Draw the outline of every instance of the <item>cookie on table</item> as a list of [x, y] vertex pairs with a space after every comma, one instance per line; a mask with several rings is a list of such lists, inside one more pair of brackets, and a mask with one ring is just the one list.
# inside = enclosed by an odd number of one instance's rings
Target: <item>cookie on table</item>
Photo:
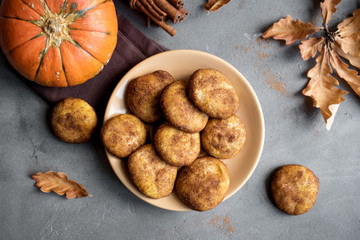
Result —
[[303, 214], [310, 210], [315, 203], [317, 196], [319, 188], [319, 180], [311, 170], [303, 166], [299, 165], [285, 165], [276, 170], [276, 171], [273, 175], [271, 181], [271, 191], [274, 203], [281, 210], [288, 214], [293, 215], [298, 215]]
[[116, 156], [120, 158], [124, 158], [128, 156], [138, 148], [144, 144], [146, 140], [146, 130], [145, 125], [140, 119], [133, 115], [129, 114], [121, 114], [113, 117], [107, 120], [102, 127], [101, 132], [101, 140], [103, 144], [107, 151]]
[[201, 136], [202, 143], [203, 147], [208, 154], [214, 157], [222, 159], [228, 159], [234, 157], [243, 147], [245, 143], [246, 139], [246, 132], [245, 127], [241, 120], [235, 115], [225, 119], [219, 119], [211, 118], [208, 122]]
[[141, 193], [148, 197], [156, 199], [165, 197], [169, 195], [173, 190], [177, 174], [177, 167], [172, 166], [168, 164], [159, 157], [154, 148], [152, 144], [148, 144], [141, 147], [134, 152], [128, 159], [128, 168], [130, 177], [133, 183], [134, 183]]
[[230, 177], [226, 165], [221, 161], [212, 157], [200, 157], [188, 166], [182, 168], [176, 181], [175, 189], [180, 200], [193, 210], [204, 211], [212, 209], [222, 202], [229, 188], [230, 182]]
[[199, 69], [192, 74], [189, 80], [188, 85], [188, 95], [192, 103], [203, 112], [210, 117], [217, 118], [227, 118], [235, 114], [239, 107], [239, 99], [232, 85], [228, 79], [220, 72], [214, 69]]
[[160, 97], [162, 92], [166, 86], [175, 81], [169, 72], [159, 70], [139, 77], [135, 79], [130, 82], [126, 91], [126, 100], [128, 108], [132, 113], [138, 117], [143, 121], [147, 123], [152, 124], [158, 121], [162, 117], [161, 112], [159, 104]]
[[72, 143], [83, 143], [89, 141], [94, 131], [97, 124], [97, 116], [95, 110], [85, 101], [79, 98], [65, 98], [54, 106], [51, 116], [51, 124], [54, 134], [61, 140], [65, 142]]
[[205, 127], [208, 120], [208, 116], [197, 109], [189, 100], [186, 95], [186, 87], [184, 82], [180, 81], [175, 81], [164, 90], [160, 100], [160, 105], [163, 113], [165, 117], [169, 123], [183, 131], [194, 133], [199, 132]]
[[163, 124], [159, 126], [155, 133], [154, 138], [154, 144], [157, 151], [160, 156], [164, 161], [173, 166], [180, 167], [188, 165], [192, 163], [198, 156], [201, 148], [200, 133], [190, 133], [182, 131], [171, 125], [167, 123], [163, 123]]

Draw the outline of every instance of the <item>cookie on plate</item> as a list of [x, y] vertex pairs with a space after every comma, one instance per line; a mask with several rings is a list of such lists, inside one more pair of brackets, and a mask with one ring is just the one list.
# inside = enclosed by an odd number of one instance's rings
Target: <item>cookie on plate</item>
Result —
[[128, 168], [130, 177], [133, 183], [134, 183], [141, 193], [148, 197], [156, 199], [168, 196], [173, 190], [177, 174], [177, 168], [168, 164], [159, 157], [154, 148], [152, 144], [148, 144], [141, 147], [132, 154], [130, 156], [128, 159]]
[[209, 116], [215, 118], [227, 118], [235, 114], [239, 107], [239, 99], [232, 85], [228, 79], [220, 72], [214, 69], [199, 69], [193, 73], [189, 80], [188, 85], [188, 95], [193, 104], [203, 112]]
[[271, 181], [271, 191], [274, 202], [277, 207], [281, 210], [288, 214], [293, 215], [298, 215], [303, 214], [310, 210], [315, 203], [317, 196], [319, 188], [319, 180], [311, 170], [303, 166], [299, 165], [285, 165], [276, 170], [276, 171], [273, 175]]
[[160, 105], [163, 113], [165, 117], [169, 123], [183, 131], [194, 133], [199, 132], [205, 127], [208, 120], [208, 116], [197, 109], [189, 100], [186, 95], [186, 90], [185, 83], [181, 81], [175, 81], [165, 89], [161, 97], [160, 101]]
[[230, 177], [226, 165], [221, 161], [212, 157], [202, 157], [197, 159], [192, 163], [181, 170], [176, 181], [175, 189], [180, 200], [193, 210], [204, 211], [212, 209], [221, 203], [227, 192], [230, 184]]
[[135, 79], [130, 82], [126, 91], [126, 100], [129, 110], [143, 121], [147, 123], [152, 124], [158, 121], [162, 117], [161, 112], [159, 104], [160, 97], [162, 92], [166, 86], [175, 81], [169, 72], [159, 70], [152, 73], [141, 76]]
[[245, 143], [246, 139], [246, 132], [244, 124], [241, 121], [236, 115], [230, 117], [225, 119], [219, 119], [211, 118], [205, 128], [201, 135], [202, 143], [203, 147], [208, 154], [214, 157], [222, 159], [228, 159], [234, 157], [243, 147]]
[[146, 140], [146, 129], [144, 123], [139, 119], [135, 116], [130, 114], [121, 114], [113, 117], [107, 120], [102, 127], [101, 132], [101, 140], [105, 148], [111, 153], [116, 156], [120, 158], [124, 158], [128, 156], [138, 148], [144, 144]]
[[72, 143], [83, 143], [89, 141], [94, 131], [97, 124], [97, 118], [95, 110], [85, 101], [79, 98], [66, 98], [56, 104], [52, 111], [51, 118], [51, 124], [54, 134], [61, 140], [65, 142]]
[[190, 133], [182, 131], [174, 127], [167, 123], [163, 123], [163, 124], [159, 126], [155, 133], [154, 138], [154, 144], [157, 151], [161, 158], [169, 164], [173, 166], [180, 167], [188, 165], [192, 163], [198, 156], [200, 152], [201, 146], [200, 137], [200, 133]]

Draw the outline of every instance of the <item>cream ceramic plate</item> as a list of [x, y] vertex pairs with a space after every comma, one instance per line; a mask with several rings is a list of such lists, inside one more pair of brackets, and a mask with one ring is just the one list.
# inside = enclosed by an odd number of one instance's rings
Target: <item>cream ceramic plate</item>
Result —
[[[104, 117], [104, 121], [116, 115], [128, 112], [125, 105], [125, 91], [128, 83], [133, 79], [139, 76], [158, 70], [166, 70], [173, 76], [175, 80], [187, 80], [194, 71], [201, 68], [212, 68], [221, 71], [232, 83], [240, 99], [240, 107], [236, 115], [244, 122], [247, 133], [247, 138], [244, 147], [240, 153], [232, 159], [224, 160], [225, 164], [228, 166], [231, 183], [227, 194], [225, 200], [237, 192], [246, 182], [253, 172], [259, 160], [262, 151], [264, 140], [264, 121], [261, 107], [255, 93], [249, 83], [239, 71], [231, 65], [220, 58], [205, 52], [190, 50], [175, 50], [158, 54], [147, 59], [138, 64], [127, 73], [116, 86], [109, 100]], [[131, 181], [128, 175], [126, 161], [120, 159], [107, 152], [107, 156], [114, 171], [123, 184], [134, 194], [138, 197], [151, 204], [160, 208], [176, 211], [188, 211], [191, 210], [179, 200], [174, 192], [170, 196], [160, 199], [152, 199], [142, 195]]]

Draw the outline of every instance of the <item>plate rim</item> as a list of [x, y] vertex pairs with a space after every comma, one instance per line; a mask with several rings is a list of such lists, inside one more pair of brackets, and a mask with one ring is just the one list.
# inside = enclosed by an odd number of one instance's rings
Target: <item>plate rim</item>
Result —
[[[134, 70], [140, 67], [155, 58], [165, 55], [171, 55], [175, 53], [182, 53], [189, 54], [187, 53], [202, 55], [208, 57], [214, 58], [218, 61], [226, 65], [238, 74], [245, 80], [244, 82], [247, 86], [255, 100], [256, 106], [260, 115], [261, 130], [260, 133], [261, 138], [260, 147], [258, 151], [257, 150], [256, 160], [254, 163], [242, 184], [239, 184], [232, 193], [227, 195], [223, 200], [223, 202], [228, 199], [240, 190], [247, 182], [250, 178], [254, 172], [260, 160], [263, 150], [265, 139], [265, 123], [263, 111], [259, 100], [257, 95], [249, 82], [243, 75], [240, 71], [231, 64], [225, 60], [213, 54], [206, 52], [198, 50], [188, 49], [178, 49], [174, 50], [170, 50], [158, 53], [149, 57], [144, 59], [131, 68], [119, 81], [116, 85], [111, 94], [108, 100], [104, 114], [103, 119], [103, 125], [109, 117], [110, 105], [110, 101], [117, 93], [122, 85], [121, 83], [127, 79], [129, 74], [130, 76]], [[162, 206], [155, 205], [149, 202], [142, 198], [138, 197], [136, 192], [126, 186], [117, 172], [116, 172], [112, 162], [110, 160], [109, 155], [113, 156], [104, 148], [106, 153], [107, 159], [111, 166], [113, 171], [117, 177], [124, 186], [128, 190], [137, 197], [143, 201], [155, 207], [171, 211], [181, 212], [192, 211], [192, 209], [185, 210], [181, 210], [173, 209]], [[118, 159], [121, 161], [123, 159]]]

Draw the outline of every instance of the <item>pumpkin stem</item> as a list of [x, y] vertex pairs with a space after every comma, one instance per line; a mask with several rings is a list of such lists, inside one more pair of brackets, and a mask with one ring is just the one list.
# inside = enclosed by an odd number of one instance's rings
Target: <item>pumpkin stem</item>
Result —
[[62, 24], [60, 23], [59, 23], [58, 19], [52, 18], [48, 18], [45, 23], [44, 26], [44, 30], [47, 34], [52, 35], [50, 34], [55, 34], [61, 32], [62, 28]]

